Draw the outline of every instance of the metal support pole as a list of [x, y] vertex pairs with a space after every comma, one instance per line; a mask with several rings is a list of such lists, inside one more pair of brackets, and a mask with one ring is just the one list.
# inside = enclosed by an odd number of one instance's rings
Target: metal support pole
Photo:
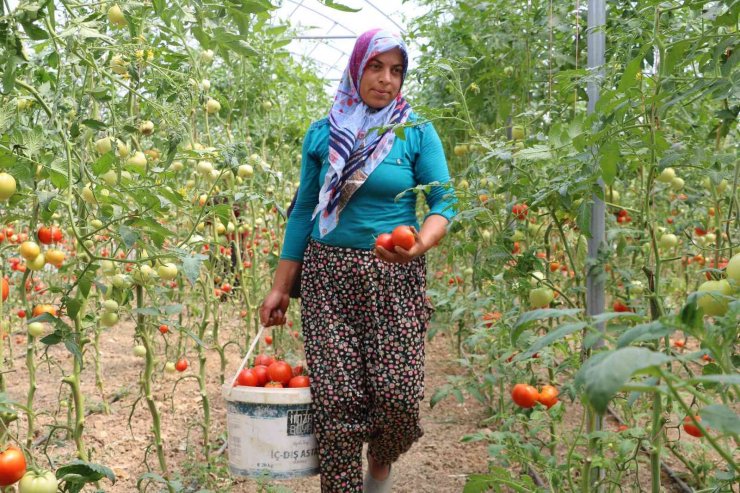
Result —
[[[606, 11], [605, 0], [588, 0], [588, 21], [587, 52], [588, 70], [595, 75], [602, 75], [605, 61], [605, 46], [606, 36], [604, 31], [606, 18]], [[594, 196], [591, 210], [590, 231], [591, 237], [588, 241], [588, 253], [589, 265], [594, 266], [600, 250], [605, 246], [605, 203], [600, 197]], [[586, 279], [586, 310], [588, 315], [596, 315], [602, 313], [605, 307], [605, 284], [603, 280], [599, 280], [599, 273], [594, 268], [589, 268]], [[600, 96], [600, 86], [602, 77], [593, 77], [587, 86], [588, 102], [587, 110], [589, 114], [593, 113]], [[588, 412], [589, 433], [603, 429], [603, 417], [589, 407]], [[604, 472], [601, 468], [595, 468], [587, 476], [581, 479], [585, 482], [594, 485], [600, 481]], [[597, 441], [592, 441], [589, 445], [589, 461], [591, 455], [598, 454], [599, 450]], [[606, 326], [602, 323], [598, 328], [603, 332]], [[604, 191], [604, 184], [600, 177], [599, 184]], [[595, 165], [594, 170], [599, 169], [599, 165]]]
[[[605, 44], [605, 34], [603, 30], [606, 16], [604, 0], [589, 0], [588, 13], [588, 70], [599, 75], [603, 72]], [[600, 197], [594, 196], [591, 212], [590, 231], [591, 237], [588, 241], [588, 257], [590, 261], [595, 261], [598, 255], [599, 250], [605, 244], [605, 203]], [[597, 279], [597, 273], [589, 269], [586, 280], [587, 285], [586, 302], [587, 314], [594, 315], [603, 313], [605, 305], [605, 289], [604, 282]], [[588, 114], [593, 113], [600, 94], [599, 84], [602, 77], [591, 78], [587, 86], [588, 102]], [[603, 181], [599, 178], [599, 183], [603, 190], [604, 186]], [[594, 169], [599, 169], [597, 164]], [[601, 326], [602, 332], [605, 327]]]

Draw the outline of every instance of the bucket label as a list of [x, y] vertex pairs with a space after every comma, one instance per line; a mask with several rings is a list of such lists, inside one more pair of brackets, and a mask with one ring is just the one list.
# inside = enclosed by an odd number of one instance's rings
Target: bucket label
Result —
[[234, 475], [253, 477], [265, 477], [275, 479], [286, 479], [318, 474], [318, 447], [313, 430], [313, 422], [309, 405], [283, 405], [255, 404], [240, 402], [228, 402], [227, 409], [228, 444], [230, 469]]
[[313, 434], [313, 423], [311, 414], [309, 410], [289, 410], [287, 417], [287, 436], [300, 436]]

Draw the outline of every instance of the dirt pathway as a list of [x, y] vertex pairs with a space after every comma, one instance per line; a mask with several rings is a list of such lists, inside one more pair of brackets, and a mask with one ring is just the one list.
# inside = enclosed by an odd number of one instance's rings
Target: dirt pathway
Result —
[[[93, 461], [110, 467], [117, 475], [117, 483], [100, 482], [105, 491], [115, 493], [137, 491], [137, 480], [147, 471], [144, 454], [151, 441], [151, 418], [143, 401], [139, 401], [132, 413], [132, 406], [138, 398], [138, 383], [143, 361], [132, 355], [133, 324], [123, 323], [105, 333], [101, 340], [102, 364], [107, 396], [119, 395], [121, 399], [111, 405], [111, 414], [102, 414], [100, 394], [95, 387], [93, 367], [91, 361], [83, 372], [83, 388], [86, 398], [86, 408], [95, 411], [86, 418], [85, 442]], [[451, 346], [448, 338], [439, 334], [427, 346], [426, 400], [421, 404], [425, 435], [395, 466], [395, 492], [461, 492], [467, 474], [486, 471], [487, 452], [483, 443], [464, 444], [459, 441], [463, 435], [475, 431], [475, 424], [483, 418], [482, 409], [472, 400], [460, 405], [453, 398], [443, 401], [431, 410], [429, 400], [437, 388], [446, 382], [445, 372], [454, 368], [450, 361]], [[224, 455], [215, 469], [208, 470], [204, 463], [201, 450], [202, 433], [199, 426], [202, 420], [201, 401], [195, 378], [179, 381], [173, 396], [174, 381], [183, 374], [163, 375], [157, 377], [153, 388], [162, 416], [162, 431], [168, 464], [172, 470], [190, 479], [183, 479], [184, 491], [198, 491], [205, 486], [204, 481], [191, 478], [208, 478], [210, 491], [248, 492], [266, 491], [319, 492], [318, 477], [274, 483], [262, 490], [256, 481], [229, 476]], [[46, 434], [54, 412], [64, 425], [67, 388], [60, 383], [61, 374], [58, 365], [43, 365], [38, 369], [35, 408], [43, 413], [38, 418], [40, 434]], [[218, 357], [209, 358], [208, 393], [211, 409], [211, 443], [222, 443], [225, 438], [225, 410], [218, 379]], [[8, 378], [10, 399], [26, 404], [28, 380], [25, 359], [25, 336], [11, 335], [11, 342], [14, 346], [14, 369]], [[46, 454], [59, 465], [74, 458], [74, 444], [58, 431], [46, 447]], [[71, 356], [62, 345], [49, 348], [50, 361], [61, 361], [60, 367], [71, 368]], [[241, 358], [234, 350], [228, 356], [227, 373], [235, 371]], [[146, 459], [154, 474], [159, 473], [153, 448]], [[36, 448], [35, 457], [39, 460], [45, 459], [42, 450]], [[195, 354], [190, 354], [191, 365], [196, 361]], [[158, 491], [155, 486], [147, 491]]]

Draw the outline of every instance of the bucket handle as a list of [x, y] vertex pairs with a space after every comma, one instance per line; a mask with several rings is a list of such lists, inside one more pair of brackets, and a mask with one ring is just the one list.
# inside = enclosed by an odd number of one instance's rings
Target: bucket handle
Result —
[[227, 396], [230, 396], [235, 384], [239, 374], [245, 366], [253, 351], [256, 345], [259, 341], [265, 328], [261, 323], [259, 329], [239, 367], [233, 377], [228, 391]]

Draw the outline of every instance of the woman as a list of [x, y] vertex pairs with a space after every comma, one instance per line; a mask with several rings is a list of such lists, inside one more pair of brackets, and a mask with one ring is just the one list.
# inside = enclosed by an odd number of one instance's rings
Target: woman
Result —
[[[284, 245], [271, 290], [260, 307], [260, 318], [265, 327], [284, 323], [291, 287], [301, 271], [301, 314], [307, 360], [311, 375], [314, 426], [319, 446], [322, 492], [363, 492], [361, 453], [364, 442], [368, 442], [369, 470], [364, 479], [364, 491], [390, 491], [390, 467], [423, 433], [419, 423], [419, 403], [423, 397], [424, 338], [431, 312], [425, 293], [426, 272], [424, 254], [444, 236], [453, 211], [452, 190], [433, 185], [425, 197], [430, 210], [418, 232], [415, 193], [408, 192], [396, 201], [397, 195], [419, 184], [449, 183], [449, 174], [440, 139], [430, 122], [414, 125], [416, 118], [401, 92], [408, 64], [406, 46], [398, 36], [377, 28], [358, 37], [328, 117], [313, 123], [305, 136], [299, 192], [286, 229]], [[374, 247], [376, 236], [392, 231], [397, 225], [412, 225], [416, 242], [408, 251], [396, 246], [394, 251]], [[404, 139], [396, 138], [396, 133], [382, 128], [407, 123]]]

